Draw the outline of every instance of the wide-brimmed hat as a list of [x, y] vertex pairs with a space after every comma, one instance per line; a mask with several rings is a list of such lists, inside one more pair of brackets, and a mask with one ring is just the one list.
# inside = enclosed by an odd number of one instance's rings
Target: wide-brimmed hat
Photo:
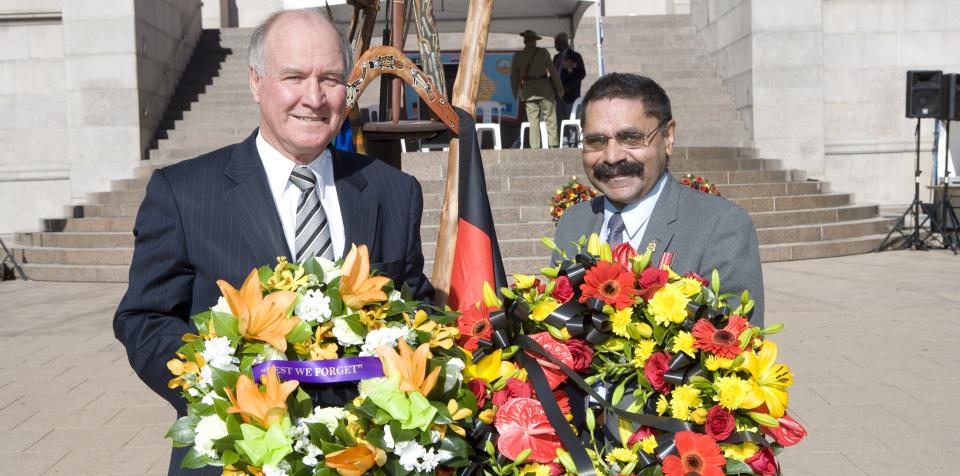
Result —
[[534, 38], [538, 40], [542, 39], [542, 37], [538, 35], [535, 31], [531, 30], [526, 30], [522, 32], [519, 35], [525, 38]]

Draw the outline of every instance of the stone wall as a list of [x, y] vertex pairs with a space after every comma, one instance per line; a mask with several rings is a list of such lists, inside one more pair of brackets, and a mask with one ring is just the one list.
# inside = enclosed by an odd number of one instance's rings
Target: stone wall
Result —
[[0, 110], [0, 169], [0, 234], [26, 228], [36, 228], [39, 216], [60, 214], [64, 203], [69, 201], [70, 195], [66, 116], [64, 110], [66, 99], [63, 27], [60, 0], [30, 1], [0, 1]]

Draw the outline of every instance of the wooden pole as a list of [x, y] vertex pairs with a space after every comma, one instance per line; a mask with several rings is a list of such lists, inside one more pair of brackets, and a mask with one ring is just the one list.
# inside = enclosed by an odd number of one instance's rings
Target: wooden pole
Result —
[[[405, 0], [393, 0], [392, 23], [392, 38], [391, 45], [402, 52], [404, 47], [405, 40], [404, 29], [404, 21], [406, 16], [405, 5]], [[393, 124], [397, 125], [400, 119], [401, 99], [401, 91], [402, 81], [398, 78], [391, 79], [391, 117]]]
[[[474, 115], [485, 50], [488, 38], [494, 0], [470, 0], [461, 55], [461, 59], [451, 98], [452, 104]], [[459, 174], [459, 140], [455, 138], [450, 141], [449, 147], [443, 206], [441, 212], [434, 267], [431, 279], [435, 288], [435, 304], [441, 306], [447, 302], [450, 288], [450, 281], [457, 238]]]

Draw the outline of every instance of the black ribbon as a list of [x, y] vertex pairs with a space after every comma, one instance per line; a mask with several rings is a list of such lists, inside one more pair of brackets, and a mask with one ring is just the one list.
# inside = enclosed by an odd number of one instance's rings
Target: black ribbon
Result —
[[671, 359], [668, 365], [668, 369], [664, 374], [664, 380], [675, 385], [682, 385], [688, 383], [694, 376], [701, 376], [704, 372], [697, 359], [691, 357], [683, 352], [677, 352]]

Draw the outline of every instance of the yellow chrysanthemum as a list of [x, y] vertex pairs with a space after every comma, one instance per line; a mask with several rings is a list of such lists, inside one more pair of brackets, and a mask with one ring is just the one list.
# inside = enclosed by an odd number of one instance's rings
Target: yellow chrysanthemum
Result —
[[707, 414], [708, 416], [708, 409], [701, 407], [694, 410], [691, 414], [691, 419], [695, 424], [702, 425], [706, 422]]
[[637, 460], [637, 456], [634, 452], [627, 448], [620, 447], [612, 450], [607, 454], [606, 461], [611, 464], [623, 463], [628, 464], [632, 463]]
[[641, 450], [648, 454], [653, 454], [658, 446], [655, 435], [649, 435], [641, 440]]
[[716, 371], [719, 369], [729, 369], [733, 361], [733, 360], [717, 356], [713, 354], [711, 354], [706, 358], [704, 366], [710, 371]]
[[685, 277], [677, 281], [676, 283], [679, 287], [681, 291], [685, 296], [691, 297], [699, 293], [702, 288], [702, 284], [697, 280], [693, 278]]
[[535, 462], [527, 464], [520, 468], [519, 474], [522, 476], [549, 476], [551, 473], [551, 469], [549, 465], [548, 465]]
[[670, 283], [657, 291], [649, 302], [648, 309], [653, 315], [657, 323], [667, 328], [671, 323], [676, 324], [682, 323], [687, 316], [686, 307], [690, 299], [674, 284]]
[[669, 265], [666, 265], [662, 268], [668, 272], [668, 278], [670, 282], [676, 281], [682, 278], [682, 276], [678, 274], [674, 271], [672, 269]]
[[649, 339], [645, 339], [636, 343], [634, 347], [634, 354], [633, 363], [636, 368], [643, 368], [655, 349], [656, 341]]
[[693, 347], [695, 340], [691, 333], [684, 331], [680, 331], [674, 339], [672, 348], [671, 349], [673, 353], [683, 352], [689, 356], [694, 357], [696, 351]]
[[658, 398], [656, 406], [656, 410], [658, 415], [663, 415], [666, 411], [669, 405], [669, 403], [665, 395], [660, 394]]
[[547, 297], [542, 301], [534, 306], [530, 313], [530, 318], [537, 322], [541, 322], [561, 304], [551, 297]]
[[701, 391], [690, 385], [682, 385], [674, 389], [671, 393], [671, 398], [670, 405], [671, 415], [675, 418], [683, 420], [691, 420], [691, 411], [701, 407], [702, 405], [700, 398]]
[[734, 459], [740, 461], [744, 461], [752, 457], [759, 451], [759, 447], [755, 443], [749, 442], [743, 442], [745, 443], [734, 445], [721, 445], [724, 453], [724, 457], [728, 459]]
[[732, 411], [741, 408], [744, 400], [752, 391], [752, 385], [749, 381], [741, 379], [735, 375], [725, 377], [720, 377], [716, 379], [714, 383], [718, 390], [717, 398], [721, 406], [726, 409]]
[[616, 335], [622, 337], [630, 337], [627, 328], [631, 321], [633, 311], [632, 307], [629, 306], [615, 312], [610, 316], [610, 320], [612, 327], [612, 332]]

